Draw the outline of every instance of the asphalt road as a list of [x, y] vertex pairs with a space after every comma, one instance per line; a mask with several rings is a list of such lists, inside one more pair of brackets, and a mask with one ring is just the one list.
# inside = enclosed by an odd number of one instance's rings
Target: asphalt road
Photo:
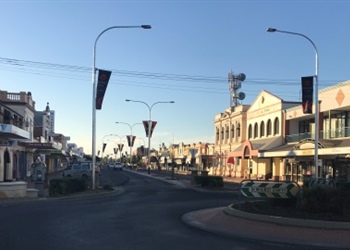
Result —
[[111, 171], [107, 169], [102, 171], [101, 178], [125, 190], [122, 194], [111, 194], [99, 196], [94, 196], [21, 202], [0, 202], [0, 249], [9, 250], [45, 249], [55, 250], [82, 249], [86, 250], [95, 249], [199, 249], [281, 249], [282, 245], [274, 245], [258, 242], [242, 240], [213, 234], [190, 227], [181, 221], [181, 216], [188, 212], [204, 208], [225, 206], [231, 203], [236, 197], [231, 192], [207, 193], [185, 188], [127, 171]]

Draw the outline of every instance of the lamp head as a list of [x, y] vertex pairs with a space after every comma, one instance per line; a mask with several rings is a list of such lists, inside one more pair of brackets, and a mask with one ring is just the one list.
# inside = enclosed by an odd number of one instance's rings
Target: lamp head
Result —
[[268, 27], [267, 32], [276, 32], [278, 30], [275, 28], [269, 28]]
[[130, 100], [131, 99], [126, 99], [125, 101], [129, 102]]
[[170, 103], [175, 103], [175, 101], [170, 101]]
[[151, 29], [151, 25], [141, 25], [141, 28], [146, 29]]

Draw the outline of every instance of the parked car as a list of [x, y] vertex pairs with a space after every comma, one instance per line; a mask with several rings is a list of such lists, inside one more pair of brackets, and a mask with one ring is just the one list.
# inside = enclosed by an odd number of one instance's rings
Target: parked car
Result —
[[114, 170], [123, 170], [123, 164], [120, 162], [115, 162], [117, 163], [113, 163], [109, 164], [109, 168], [113, 169]]
[[66, 178], [75, 177], [81, 177], [87, 179], [93, 178], [92, 177], [92, 163], [90, 162], [75, 162], [77, 163], [72, 163], [67, 166], [67, 167], [63, 172], [63, 177], [68, 177]]

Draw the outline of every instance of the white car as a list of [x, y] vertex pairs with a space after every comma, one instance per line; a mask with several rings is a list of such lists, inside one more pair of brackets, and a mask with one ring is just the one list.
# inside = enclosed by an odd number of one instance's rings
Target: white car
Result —
[[114, 170], [123, 170], [123, 164], [119, 162], [115, 162], [117, 163], [113, 163], [109, 164], [109, 168], [113, 169]]

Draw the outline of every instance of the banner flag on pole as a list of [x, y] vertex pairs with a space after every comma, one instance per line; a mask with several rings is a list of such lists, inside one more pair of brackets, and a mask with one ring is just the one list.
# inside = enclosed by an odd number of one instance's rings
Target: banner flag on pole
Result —
[[104, 153], [107, 143], [103, 143], [102, 153]]
[[148, 121], [144, 120], [143, 123], [145, 129], [146, 137], [148, 137], [149, 127], [149, 121], [147, 120]]
[[122, 152], [124, 144], [118, 144], [119, 151]]
[[114, 148], [114, 154], [117, 154], [118, 152], [118, 148]]
[[127, 135], [128, 146], [131, 147], [133, 147], [136, 136], [131, 135]]
[[303, 113], [306, 114], [312, 114], [313, 96], [313, 76], [309, 76], [307, 77], [301, 77], [302, 89], [302, 105]]
[[99, 68], [98, 73], [98, 79], [96, 93], [96, 108], [97, 110], [101, 110], [102, 108], [102, 104], [106, 89], [112, 72], [111, 71], [101, 70]]
[[150, 137], [152, 137], [153, 131], [157, 123], [156, 121], [147, 121], [149, 120], [145, 121], [147, 120], [143, 121], [144, 129], [145, 127], [146, 137], [148, 137], [149, 129], [149, 123], [151, 123], [150, 133]]
[[152, 137], [153, 132], [155, 127], [157, 123], [156, 121], [151, 121], [151, 129], [150, 136]]

